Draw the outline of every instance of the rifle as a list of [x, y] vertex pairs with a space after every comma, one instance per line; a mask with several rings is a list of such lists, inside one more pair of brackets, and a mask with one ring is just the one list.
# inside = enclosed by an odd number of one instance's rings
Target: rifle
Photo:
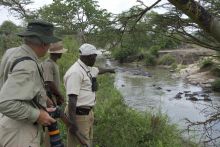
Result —
[[[90, 147], [90, 145], [85, 142], [86, 137], [81, 133], [82, 132], [77, 131], [72, 135], [75, 135], [78, 140], [82, 145], [86, 147]], [[62, 115], [61, 113], [60, 118], [66, 126], [68, 128], [72, 125], [74, 125], [72, 123], [64, 113], [62, 111]]]

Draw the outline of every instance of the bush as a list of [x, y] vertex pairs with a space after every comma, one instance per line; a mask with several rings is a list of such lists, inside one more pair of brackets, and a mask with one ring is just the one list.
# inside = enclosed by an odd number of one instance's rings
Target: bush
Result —
[[218, 79], [212, 83], [212, 87], [213, 91], [220, 92], [220, 79]]
[[215, 76], [220, 77], [220, 66], [218, 65], [214, 65], [212, 69], [211, 68], [211, 73]]
[[202, 70], [206, 69], [210, 69], [213, 65], [214, 64], [211, 58], [207, 58], [203, 59], [200, 63], [200, 69]]
[[148, 52], [148, 54], [147, 52], [144, 56], [145, 60], [144, 62], [146, 66], [151, 66], [156, 65], [156, 57]]
[[176, 59], [171, 55], [170, 54], [166, 54], [162, 56], [159, 60], [159, 64], [164, 65], [173, 65], [171, 64], [176, 63]]
[[157, 57], [159, 56], [158, 50], [159, 51], [161, 47], [157, 45], [153, 45], [155, 46], [151, 46], [149, 50], [149, 53], [154, 56]]
[[176, 62], [174, 63], [172, 63], [171, 66], [172, 69], [177, 69], [178, 66]]
[[136, 49], [132, 49], [120, 47], [116, 48], [114, 48], [112, 54], [115, 59], [120, 61], [121, 63], [125, 61], [128, 57], [132, 55], [133, 56], [138, 54], [136, 53], [140, 52]]

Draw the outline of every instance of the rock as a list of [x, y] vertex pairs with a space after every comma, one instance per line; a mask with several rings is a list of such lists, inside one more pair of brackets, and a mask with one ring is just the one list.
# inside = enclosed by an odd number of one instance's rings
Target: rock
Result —
[[203, 100], [206, 101], [212, 101], [210, 98], [206, 97], [205, 96]]
[[184, 93], [189, 93], [191, 91], [184, 91]]
[[161, 90], [163, 88], [159, 87], [156, 87], [157, 90]]
[[198, 101], [199, 99], [197, 97], [191, 96], [185, 100]]
[[173, 98], [177, 99], [181, 99], [182, 98], [181, 95], [183, 94], [177, 93], [175, 97]]

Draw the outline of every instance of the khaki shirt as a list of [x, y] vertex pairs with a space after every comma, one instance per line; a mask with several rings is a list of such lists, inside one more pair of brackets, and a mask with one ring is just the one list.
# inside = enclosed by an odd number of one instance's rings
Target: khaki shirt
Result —
[[59, 68], [57, 64], [51, 59], [46, 59], [42, 64], [43, 71], [44, 81], [49, 81], [54, 82], [55, 85], [59, 90], [60, 86], [60, 77]]
[[99, 71], [97, 67], [92, 67], [86, 66], [79, 58], [77, 62], [76, 62], [69, 68], [64, 77], [64, 83], [66, 90], [67, 97], [70, 94], [74, 94], [78, 96], [77, 99], [77, 103], [76, 105], [77, 107], [82, 106], [94, 106], [95, 104], [95, 92], [92, 92], [91, 85], [92, 87], [92, 84], [90, 78], [87, 74], [88, 70], [91, 73], [92, 77], [97, 77]]
[[[4, 117], [8, 117], [9, 119], [18, 120], [27, 120], [31, 122], [35, 122], [39, 116], [40, 112], [39, 109], [34, 107], [32, 101], [35, 96], [37, 100], [41, 105], [46, 106], [46, 93], [43, 86], [43, 82], [38, 70], [37, 65], [39, 62], [38, 58], [34, 51], [30, 47], [26, 45], [21, 46], [13, 49], [8, 49], [2, 59], [0, 67], [0, 113], [4, 114]], [[16, 64], [10, 73], [10, 69], [15, 60], [25, 56], [30, 57], [36, 61], [36, 64], [33, 60], [25, 60], [20, 62]], [[0, 116], [0, 124], [2, 118]]]

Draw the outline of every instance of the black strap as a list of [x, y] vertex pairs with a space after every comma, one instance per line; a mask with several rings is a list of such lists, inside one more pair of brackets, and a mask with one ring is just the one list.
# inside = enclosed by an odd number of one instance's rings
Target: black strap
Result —
[[90, 79], [92, 83], [92, 76], [89, 70], [86, 70], [78, 61], [78, 63], [84, 70], [86, 72], [88, 77], [90, 78]]
[[[43, 83], [44, 81], [44, 79], [40, 69], [36, 61], [30, 57], [29, 56], [26, 56], [19, 58], [14, 61], [10, 69], [10, 72], [12, 72], [13, 68], [20, 62], [27, 60], [31, 60], [35, 62], [37, 66], [38, 70], [39, 73]], [[40, 109], [42, 109], [46, 111], [47, 111], [45, 107], [40, 104], [37, 100], [36, 95], [31, 102], [33, 102], [33, 105]]]
[[20, 58], [19, 58], [14, 61], [10, 69], [10, 72], [12, 72], [13, 68], [20, 62], [27, 60], [31, 60], [35, 62], [37, 66], [38, 70], [39, 73], [42, 80], [44, 81], [44, 79], [40, 69], [36, 61], [30, 57], [29, 56], [25, 56]]

